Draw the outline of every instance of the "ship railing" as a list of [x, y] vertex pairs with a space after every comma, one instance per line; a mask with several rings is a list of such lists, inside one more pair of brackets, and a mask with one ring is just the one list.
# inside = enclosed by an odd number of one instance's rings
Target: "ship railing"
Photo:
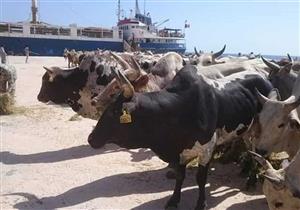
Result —
[[[99, 38], [110, 39], [117, 38], [122, 39], [123, 35], [122, 29], [115, 31], [111, 29], [99, 28], [70, 28], [51, 25], [41, 24], [29, 24], [19, 23], [21, 24], [15, 23], [11, 24], [6, 22], [0, 22], [0, 33], [9, 35], [11, 34], [15, 34], [19, 36], [26, 36], [30, 35], [34, 37], [40, 37], [45, 36], [61, 38], [72, 38], [76, 37], [80, 39], [90, 38], [91, 39], [101, 39]], [[75, 34], [71, 31], [75, 29]]]
[[2, 22], [0, 22], [0, 33], [23, 33], [23, 28], [22, 24], [13, 24]]

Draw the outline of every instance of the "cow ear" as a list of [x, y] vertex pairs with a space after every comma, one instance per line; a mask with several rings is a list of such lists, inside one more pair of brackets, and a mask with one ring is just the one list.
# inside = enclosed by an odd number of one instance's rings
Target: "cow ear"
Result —
[[134, 82], [134, 86], [136, 90], [141, 88], [147, 85], [149, 81], [149, 76], [147, 75], [143, 75], [141, 76], [135, 81]]
[[280, 101], [281, 99], [280, 93], [279, 93], [278, 89], [274, 88], [275, 89], [271, 89], [273, 90], [269, 93], [268, 98], [272, 100], [275, 100]]
[[286, 103], [285, 102], [284, 109], [286, 112], [286, 113], [290, 113], [291, 111], [295, 109], [299, 106], [300, 106], [300, 97], [296, 99], [292, 102]]
[[293, 63], [292, 65], [292, 63], [289, 63], [287, 64], [282, 68], [280, 72], [288, 73], [289, 74], [292, 68]]
[[300, 130], [300, 121], [298, 119], [292, 118], [289, 120], [289, 125], [292, 129], [296, 130]]

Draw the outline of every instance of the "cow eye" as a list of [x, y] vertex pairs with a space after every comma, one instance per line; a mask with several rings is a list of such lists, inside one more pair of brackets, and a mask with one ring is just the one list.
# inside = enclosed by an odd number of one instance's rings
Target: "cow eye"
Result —
[[285, 124], [283, 123], [279, 125], [278, 124], [278, 128], [282, 128]]

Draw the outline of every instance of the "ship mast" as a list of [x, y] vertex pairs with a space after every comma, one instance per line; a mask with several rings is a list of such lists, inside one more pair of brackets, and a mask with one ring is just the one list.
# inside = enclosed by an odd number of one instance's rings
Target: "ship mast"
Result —
[[32, 13], [32, 23], [35, 24], [37, 23], [37, 13], [38, 9], [37, 4], [37, 0], [32, 0], [32, 5], [31, 9]]
[[120, 15], [121, 11], [120, 4], [120, 0], [118, 0], [118, 11], [117, 9], [118, 22], [120, 21]]
[[135, 13], [137, 14], [141, 14], [140, 11], [138, 3], [138, 0], [136, 0]]

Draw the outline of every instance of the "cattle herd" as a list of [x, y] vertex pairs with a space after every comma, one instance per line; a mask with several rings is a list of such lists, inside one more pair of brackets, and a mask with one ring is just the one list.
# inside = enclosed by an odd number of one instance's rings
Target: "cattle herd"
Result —
[[[259, 56], [255, 57], [237, 56], [223, 56], [226, 45], [219, 52], [213, 53], [198, 52], [195, 47], [195, 53], [187, 56], [171, 52], [164, 54], [154, 54], [150, 52], [127, 52], [121, 53], [98, 50], [94, 52], [84, 52], [66, 51], [64, 55], [69, 61], [69, 69], [53, 66], [43, 67], [46, 71], [42, 78], [42, 85], [37, 98], [44, 103], [51, 101], [57, 104], [67, 104], [81, 116], [99, 121], [87, 139], [91, 147], [97, 149], [108, 143], [113, 143], [128, 149], [141, 148], [149, 148], [161, 159], [173, 166], [176, 182], [173, 194], [166, 204], [165, 208], [177, 207], [180, 200], [181, 189], [185, 176], [186, 165], [196, 159], [198, 164], [196, 179], [199, 189], [199, 194], [195, 209], [206, 209], [205, 187], [209, 166], [215, 150], [218, 146], [230, 143], [234, 140], [246, 141], [253, 159], [257, 160], [262, 166], [264, 179], [263, 190], [270, 209], [295, 210], [300, 208], [300, 79], [298, 75], [300, 63], [289, 56], [279, 61], [271, 61]], [[278, 153], [284, 151], [288, 154], [287, 159], [283, 160], [280, 169], [276, 170], [266, 158], [272, 153]]]

